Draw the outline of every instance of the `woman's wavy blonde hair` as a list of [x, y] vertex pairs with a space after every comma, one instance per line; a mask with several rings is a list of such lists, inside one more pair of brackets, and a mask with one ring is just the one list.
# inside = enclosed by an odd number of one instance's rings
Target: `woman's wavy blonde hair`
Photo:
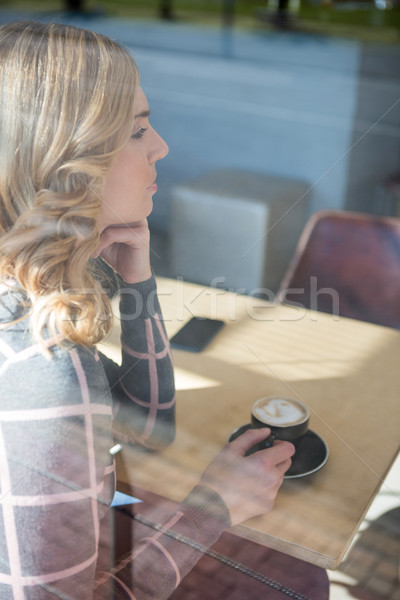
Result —
[[72, 26], [25, 21], [12, 23], [0, 27], [0, 280], [14, 279], [26, 291], [31, 319], [31, 329], [35, 339], [43, 343], [43, 334], [46, 327], [51, 335], [60, 334], [66, 340], [88, 346], [101, 340], [111, 328], [111, 312], [108, 299], [93, 275], [90, 259], [100, 236], [95, 222], [100, 212], [104, 177], [112, 165], [114, 156], [128, 140], [134, 120], [134, 99], [139, 80], [136, 64], [128, 52], [107, 37]]

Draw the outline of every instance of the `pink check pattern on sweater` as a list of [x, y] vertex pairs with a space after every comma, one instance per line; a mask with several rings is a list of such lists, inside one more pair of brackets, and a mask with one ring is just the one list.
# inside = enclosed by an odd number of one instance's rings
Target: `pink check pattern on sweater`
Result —
[[[118, 365], [92, 348], [77, 347], [71, 344], [60, 347], [51, 338], [47, 342], [53, 356], [48, 360], [29, 336], [29, 317], [23, 318], [22, 292], [14, 287], [1, 290], [0, 297], [0, 474], [0, 599], [5, 600], [47, 600], [58, 598], [73, 600], [124, 598], [143, 600], [167, 598], [182, 578], [200, 557], [198, 552], [158, 532], [135, 524], [132, 530], [132, 551], [116, 567], [110, 564], [109, 508], [115, 489], [115, 471], [110, 449], [115, 441], [112, 428], [114, 414], [115, 436], [151, 448], [161, 448], [174, 440], [175, 395], [171, 356], [153, 279], [121, 290], [120, 310], [122, 316], [122, 363]], [[148, 517], [167, 528], [171, 528], [204, 544], [211, 545], [229, 524], [229, 514], [221, 499], [209, 490], [199, 487], [193, 490], [178, 509], [172, 513], [161, 508], [151, 510]]]

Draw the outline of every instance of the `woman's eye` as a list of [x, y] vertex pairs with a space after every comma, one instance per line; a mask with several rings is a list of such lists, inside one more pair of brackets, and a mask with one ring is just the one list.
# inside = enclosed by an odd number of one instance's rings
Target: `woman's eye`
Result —
[[145, 128], [141, 128], [131, 136], [134, 139], [138, 139], [142, 138], [147, 129]]

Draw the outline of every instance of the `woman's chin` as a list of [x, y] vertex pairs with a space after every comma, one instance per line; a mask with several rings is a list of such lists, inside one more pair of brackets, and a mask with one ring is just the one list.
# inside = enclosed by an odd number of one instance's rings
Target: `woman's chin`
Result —
[[153, 209], [153, 203], [151, 198], [150, 201], [143, 211], [141, 215], [138, 215], [131, 220], [121, 218], [117, 222], [117, 215], [115, 215], [116, 219], [116, 223], [103, 224], [99, 223], [100, 228], [101, 232], [109, 229], [122, 228], [126, 227], [131, 228], [140, 226], [143, 222], [151, 213]]
[[140, 220], [142, 221], [122, 222], [108, 225], [103, 231], [110, 230], [110, 229], [131, 228], [135, 228], [142, 225], [144, 219]]

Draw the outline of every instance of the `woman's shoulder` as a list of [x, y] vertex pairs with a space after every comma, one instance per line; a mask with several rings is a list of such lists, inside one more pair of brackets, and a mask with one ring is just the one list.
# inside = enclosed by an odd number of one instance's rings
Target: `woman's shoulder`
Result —
[[[111, 406], [111, 398], [108, 384], [101, 361], [94, 347], [86, 347], [64, 341], [57, 337], [47, 337], [45, 342], [47, 353], [41, 344], [32, 339], [29, 326], [29, 315], [22, 312], [16, 299], [7, 294], [7, 299], [2, 295], [0, 299], [0, 396], [7, 399], [6, 403], [14, 408], [26, 408], [27, 404], [32, 407], [44, 407], [66, 405], [80, 403], [99, 403], [106, 407]], [[4, 401], [1, 408], [5, 408]]]

